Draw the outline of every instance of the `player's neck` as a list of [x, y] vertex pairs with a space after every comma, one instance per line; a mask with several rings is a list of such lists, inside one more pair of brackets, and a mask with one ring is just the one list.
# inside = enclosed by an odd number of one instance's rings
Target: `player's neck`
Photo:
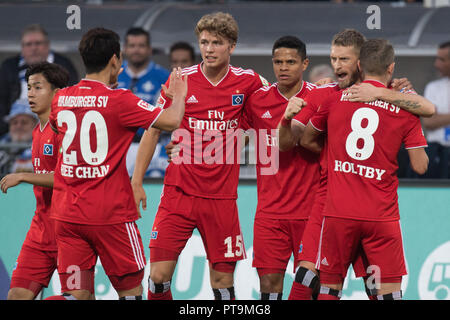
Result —
[[387, 87], [389, 82], [389, 81], [388, 77], [384, 76], [370, 75], [369, 74], [365, 76], [363, 80], [365, 81], [370, 80], [372, 80], [380, 82]]
[[213, 67], [208, 67], [203, 63], [201, 66], [204, 76], [214, 85], [221, 81], [227, 73], [229, 68], [229, 64], [215, 68]]
[[38, 118], [40, 123], [40, 127], [41, 129], [45, 127], [46, 123], [48, 122], [51, 109], [49, 107], [49, 110], [44, 113], [40, 114], [38, 114]]
[[86, 74], [85, 79], [98, 81], [103, 83], [107, 86], [111, 85], [110, 84], [110, 74], [109, 70], [105, 69], [98, 73], [94, 73]]
[[303, 86], [303, 80], [301, 80], [298, 82], [293, 86], [287, 86], [279, 85], [278, 83], [278, 89], [281, 94], [288, 100], [294, 96], [299, 93]]

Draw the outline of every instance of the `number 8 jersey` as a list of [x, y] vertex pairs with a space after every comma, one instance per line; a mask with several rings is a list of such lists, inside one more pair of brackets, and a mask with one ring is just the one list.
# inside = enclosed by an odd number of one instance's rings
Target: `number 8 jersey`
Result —
[[[325, 100], [319, 110], [310, 120], [311, 124], [319, 131], [327, 130], [328, 144], [327, 150], [328, 164], [328, 193], [323, 216], [328, 216], [370, 221], [394, 221], [399, 219], [398, 201], [397, 192], [398, 184], [397, 171], [398, 167], [397, 158], [398, 152], [402, 144], [408, 149], [426, 147], [427, 143], [418, 117], [391, 104], [380, 100], [368, 103], [350, 102], [345, 100], [346, 96], [345, 91], [339, 91]], [[384, 86], [381, 82], [368, 79], [366, 82], [378, 87]]]
[[137, 221], [138, 215], [126, 167], [126, 153], [138, 128], [142, 127], [146, 129], [152, 126], [162, 111], [138, 98], [128, 90], [120, 89], [114, 90], [97, 81], [84, 79], [76, 85], [59, 90], [52, 101], [50, 123], [58, 132], [61, 143], [57, 165], [55, 169], [51, 217], [58, 220], [79, 224], [100, 225]]

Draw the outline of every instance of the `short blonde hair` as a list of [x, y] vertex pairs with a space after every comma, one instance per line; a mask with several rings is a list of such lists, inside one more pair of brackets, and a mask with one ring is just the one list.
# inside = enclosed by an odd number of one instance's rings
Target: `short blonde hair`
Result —
[[195, 29], [195, 33], [198, 38], [202, 31], [207, 31], [225, 38], [229, 40], [233, 44], [237, 44], [238, 34], [238, 25], [236, 21], [230, 14], [222, 12], [214, 12], [216, 13], [207, 14], [202, 17], [198, 22]]
[[345, 29], [335, 35], [332, 40], [332, 45], [337, 46], [341, 46], [348, 47], [353, 46], [355, 50], [359, 53], [360, 50], [366, 39], [360, 32], [354, 29]]

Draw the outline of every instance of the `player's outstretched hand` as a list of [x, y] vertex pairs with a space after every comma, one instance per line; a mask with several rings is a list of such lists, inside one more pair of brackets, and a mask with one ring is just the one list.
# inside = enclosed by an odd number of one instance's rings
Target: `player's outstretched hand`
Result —
[[141, 217], [140, 205], [142, 201], [142, 209], [145, 210], [147, 209], [147, 199], [145, 191], [142, 185], [143, 184], [137, 184], [131, 183], [136, 206], [138, 213], [140, 219]]
[[7, 190], [12, 187], [16, 186], [21, 182], [20, 173], [11, 173], [13, 174], [9, 174], [3, 177], [0, 182], [0, 187], [3, 193], [7, 193]]
[[392, 88], [393, 89], [397, 91], [403, 92], [404, 91], [414, 90], [412, 85], [410, 81], [406, 78], [394, 78], [391, 82], [390, 84]]
[[353, 102], [371, 102], [377, 100], [378, 90], [378, 88], [368, 83], [362, 83], [360, 84], [354, 85], [345, 90], [346, 95], [345, 100]]
[[178, 68], [173, 68], [169, 81], [169, 87], [167, 88], [164, 84], [161, 86], [163, 91], [168, 98], [173, 99], [174, 95], [178, 95], [184, 98], [185, 98], [187, 94], [187, 77], [186, 75], [182, 76], [182, 70], [179, 66]]
[[165, 150], [168, 157], [168, 160], [166, 161], [170, 162], [179, 155], [180, 149], [179, 145], [178, 144], [174, 144], [171, 140], [165, 147]]
[[294, 116], [298, 114], [303, 107], [306, 106], [307, 102], [300, 98], [296, 97], [291, 97], [293, 98], [290, 98], [287, 106], [285, 112], [284, 116], [287, 120], [291, 120]]

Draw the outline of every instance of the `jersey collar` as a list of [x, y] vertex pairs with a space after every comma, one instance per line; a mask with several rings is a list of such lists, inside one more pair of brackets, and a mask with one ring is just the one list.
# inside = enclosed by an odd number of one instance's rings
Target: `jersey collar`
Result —
[[[305, 87], [305, 82], [306, 81], [302, 80], [302, 84], [299, 91], [292, 96], [298, 97]], [[278, 84], [279, 83], [275, 83], [276, 85], [277, 90], [280, 96], [286, 100], [287, 101], [289, 101], [289, 99], [282, 94], [279, 89]]]
[[203, 61], [198, 65], [198, 66], [201, 73], [204, 77], [213, 87], [217, 87], [227, 76], [230, 70], [230, 65], [228, 65], [228, 68], [226, 74], [215, 84], [212, 83], [207, 77], [204, 73], [202, 69]]
[[373, 85], [377, 87], [385, 87], [386, 89], [386, 86], [381, 82], [377, 80], [371, 79], [367, 79], [362, 82], [364, 83], [368, 83]]

